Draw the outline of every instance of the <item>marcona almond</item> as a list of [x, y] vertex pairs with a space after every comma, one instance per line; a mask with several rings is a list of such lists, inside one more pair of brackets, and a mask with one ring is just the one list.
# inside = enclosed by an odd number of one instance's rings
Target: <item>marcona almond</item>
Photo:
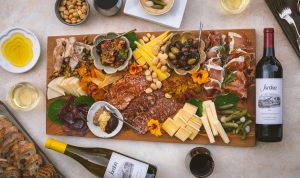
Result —
[[146, 70], [145, 73], [146, 76], [150, 76], [151, 74], [150, 70]]
[[154, 91], [150, 88], [148, 88], [144, 91], [147, 93], [152, 93]]
[[153, 83], [149, 86], [154, 90], [158, 89], [157, 88], [156, 84], [154, 83]]
[[172, 98], [172, 95], [168, 93], [165, 93], [165, 97], [169, 99]]
[[157, 88], [160, 89], [162, 86], [162, 82], [160, 81], [156, 81], [155, 83]]

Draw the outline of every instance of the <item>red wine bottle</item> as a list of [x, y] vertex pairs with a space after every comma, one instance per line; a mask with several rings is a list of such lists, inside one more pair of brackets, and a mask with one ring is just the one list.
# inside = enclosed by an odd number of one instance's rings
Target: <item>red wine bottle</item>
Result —
[[275, 58], [274, 41], [274, 28], [264, 28], [264, 53], [262, 59], [258, 63], [256, 67], [256, 137], [258, 141], [267, 142], [278, 142], [282, 140], [283, 130], [282, 119], [282, 106], [283, 102], [282, 100], [283, 70], [281, 65], [279, 61]]

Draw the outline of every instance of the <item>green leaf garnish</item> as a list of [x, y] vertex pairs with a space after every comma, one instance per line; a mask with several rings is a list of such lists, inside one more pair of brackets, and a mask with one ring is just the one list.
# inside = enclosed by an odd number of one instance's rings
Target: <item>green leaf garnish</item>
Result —
[[137, 34], [134, 32], [130, 32], [132, 33], [129, 33], [125, 35], [124, 35], [128, 40], [130, 43], [130, 47], [133, 51], [134, 50], [138, 47], [137, 46], [134, 42], [138, 40]]
[[230, 71], [228, 72], [227, 72], [224, 78], [223, 84], [226, 84], [230, 83], [236, 79], [236, 74], [231, 71]]
[[75, 105], [79, 105], [83, 104], [81, 105], [86, 105], [90, 107], [95, 103], [93, 102], [95, 102], [91, 96], [82, 96], [75, 98], [75, 99], [74, 101]]
[[217, 108], [218, 107], [229, 104], [233, 104], [235, 107], [238, 101], [238, 96], [237, 98], [236, 94], [232, 93], [227, 93], [229, 94], [223, 94], [216, 96], [215, 100], [214, 101], [215, 104]]
[[194, 99], [190, 99], [186, 102], [198, 107], [198, 109], [196, 113], [196, 116], [197, 114], [200, 118], [202, 116], [203, 108], [202, 104], [203, 102], [203, 101], [199, 99], [195, 99], [193, 98]]
[[52, 122], [54, 122], [56, 124], [61, 125], [62, 123], [62, 122], [59, 117], [58, 114], [60, 110], [64, 105], [65, 104], [65, 100], [61, 99], [58, 99], [56, 100], [49, 105], [48, 110], [48, 116]]

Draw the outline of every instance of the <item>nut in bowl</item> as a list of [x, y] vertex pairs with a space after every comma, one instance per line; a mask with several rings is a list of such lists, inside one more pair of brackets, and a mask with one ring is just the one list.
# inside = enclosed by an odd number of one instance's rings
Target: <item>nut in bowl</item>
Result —
[[130, 47], [130, 44], [127, 38], [123, 36], [117, 38], [118, 34], [114, 33], [109, 33], [106, 35], [99, 35], [95, 37], [94, 42], [95, 45], [92, 47], [91, 54], [92, 55], [94, 59], [94, 63], [95, 67], [101, 70], [104, 70], [107, 74], [111, 74], [117, 72], [117, 71], [121, 71], [127, 68], [129, 61], [132, 57], [132, 51]]
[[81, 24], [86, 20], [88, 16], [90, 11], [90, 7], [88, 2], [86, 1], [88, 0], [57, 0], [55, 6], [55, 12], [58, 19], [63, 23], [70, 26], [75, 26]]
[[162, 15], [170, 11], [172, 8], [174, 4], [175, 0], [139, 0], [140, 5], [146, 13], [153, 15]]
[[[193, 33], [188, 32], [184, 32], [181, 34], [177, 33], [172, 36], [168, 42], [165, 53], [166, 52], [168, 54], [169, 58], [168, 63], [167, 63], [170, 68], [174, 69], [175, 72], [180, 75], [185, 75], [188, 73], [192, 73], [192, 71], [198, 71], [200, 67], [201, 62], [206, 59], [205, 58], [205, 54], [201, 46]], [[203, 51], [202, 53], [200, 52]]]
[[[122, 128], [123, 124], [123, 122], [119, 120], [124, 120], [122, 114], [113, 106], [108, 103], [103, 101], [99, 101], [99, 102], [94, 103], [90, 109], [89, 110], [87, 117], [87, 124], [92, 133], [97, 136], [103, 138], [110, 138], [114, 136], [119, 133]], [[111, 108], [109, 109], [115, 111], [115, 113], [114, 114], [107, 110], [106, 107]]]

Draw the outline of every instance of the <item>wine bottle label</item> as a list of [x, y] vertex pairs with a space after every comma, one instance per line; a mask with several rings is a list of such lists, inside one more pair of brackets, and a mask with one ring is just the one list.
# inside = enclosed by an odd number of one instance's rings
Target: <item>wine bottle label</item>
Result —
[[282, 79], [276, 78], [264, 78], [262, 79], [256, 79], [256, 123], [259, 124], [271, 125], [278, 124], [282, 124]]
[[132, 178], [142, 178], [146, 177], [147, 172], [149, 165], [125, 156], [117, 153], [113, 152], [109, 162], [105, 173], [104, 178], [121, 178], [125, 177]]

